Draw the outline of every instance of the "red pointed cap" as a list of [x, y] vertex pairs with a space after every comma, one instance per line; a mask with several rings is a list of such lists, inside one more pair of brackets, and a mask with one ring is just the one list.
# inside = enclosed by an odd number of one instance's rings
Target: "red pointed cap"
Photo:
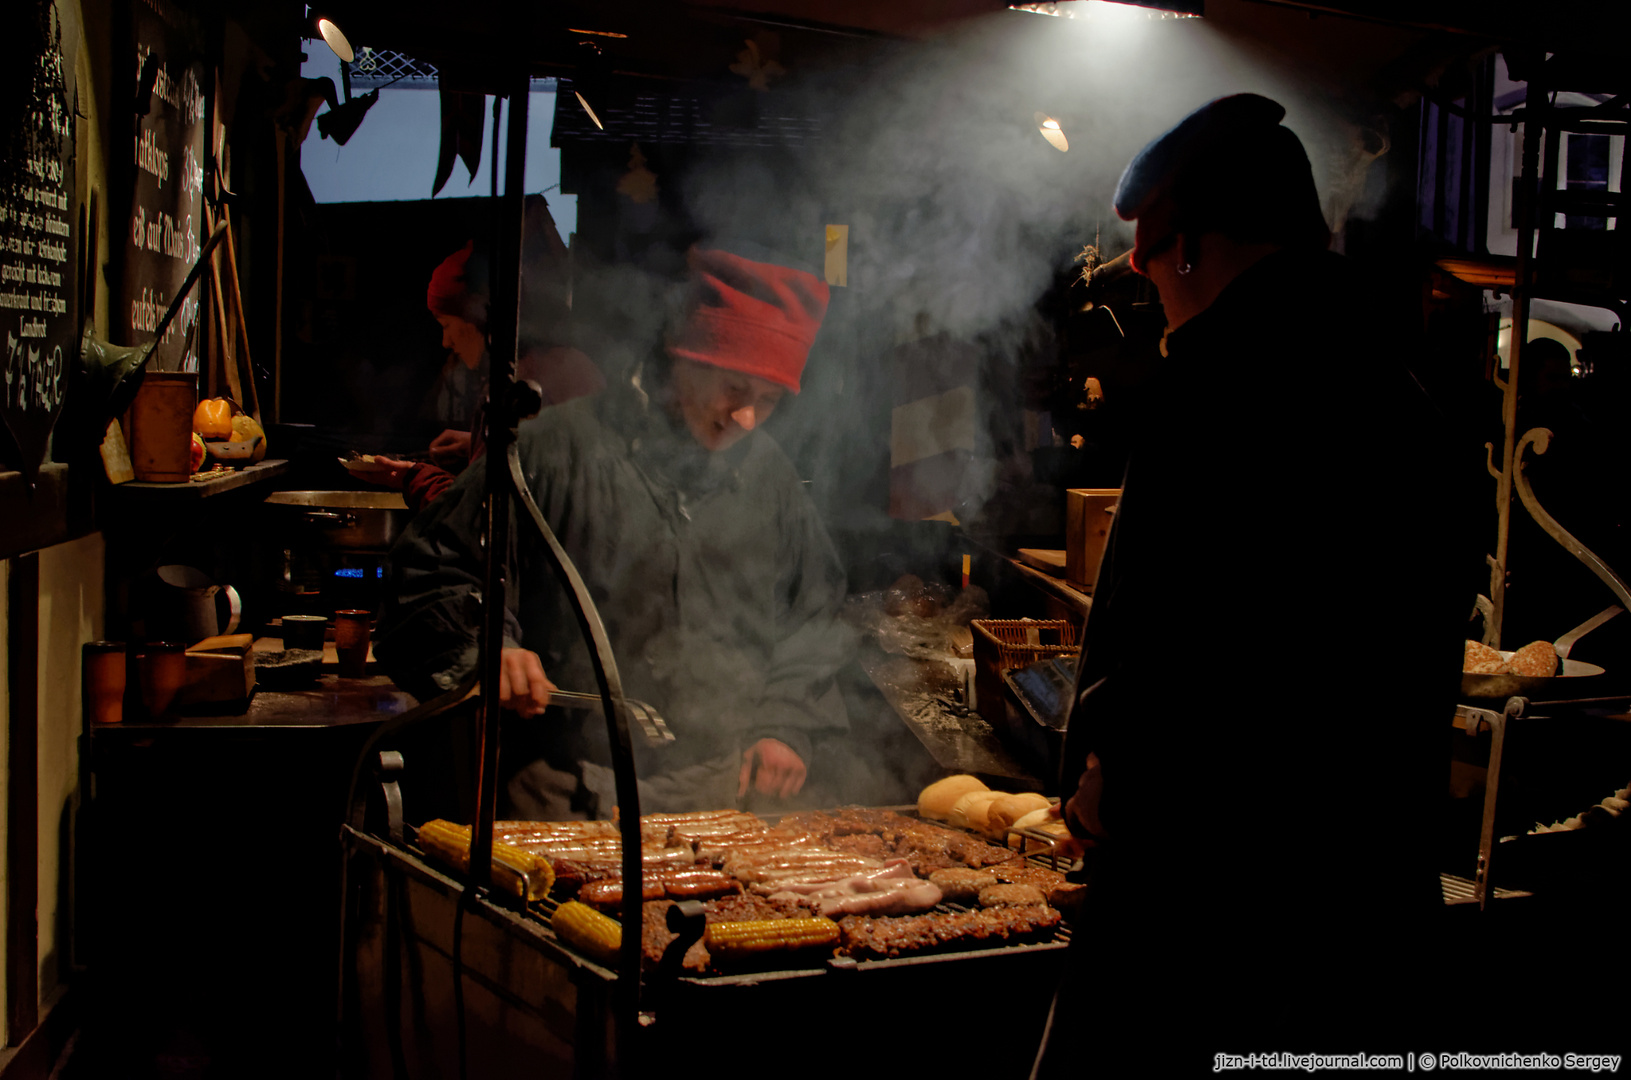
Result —
[[666, 344], [670, 355], [756, 376], [798, 392], [805, 362], [828, 306], [829, 288], [822, 279], [807, 271], [773, 263], [757, 261], [718, 249], [693, 248], [687, 257], [694, 290], [694, 304], [685, 324]]

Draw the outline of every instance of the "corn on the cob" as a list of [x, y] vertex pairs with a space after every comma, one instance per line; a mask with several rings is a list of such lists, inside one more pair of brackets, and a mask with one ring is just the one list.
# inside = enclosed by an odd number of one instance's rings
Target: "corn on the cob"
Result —
[[838, 924], [826, 917], [800, 918], [722, 922], [708, 925], [706, 932], [706, 947], [714, 961], [726, 963], [774, 952], [833, 945], [839, 937]]
[[621, 923], [576, 900], [562, 903], [553, 917], [552, 925], [558, 937], [592, 959], [606, 965], [616, 965], [621, 944]]
[[[529, 901], [545, 899], [555, 880], [551, 861], [514, 846], [495, 842], [492, 849], [492, 877], [494, 886]], [[417, 832], [419, 845], [429, 855], [465, 873], [469, 871], [471, 836], [471, 827], [437, 819], [420, 826]]]

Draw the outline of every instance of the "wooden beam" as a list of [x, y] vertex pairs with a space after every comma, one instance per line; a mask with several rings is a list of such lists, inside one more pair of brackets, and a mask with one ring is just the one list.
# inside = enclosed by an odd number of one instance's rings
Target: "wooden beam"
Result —
[[0, 1051], [0, 1080], [49, 1080], [79, 1028], [81, 1020], [80, 997], [68, 988], [59, 987], [42, 1008], [39, 1025], [21, 1040], [20, 1045]]

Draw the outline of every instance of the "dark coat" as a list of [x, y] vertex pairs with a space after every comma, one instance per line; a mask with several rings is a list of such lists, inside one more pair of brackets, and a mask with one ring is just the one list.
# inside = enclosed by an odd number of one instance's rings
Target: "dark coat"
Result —
[[[812, 739], [841, 735], [848, 724], [833, 676], [853, 650], [853, 636], [837, 619], [846, 588], [835, 551], [792, 465], [768, 435], [758, 429], [724, 452], [709, 454], [632, 386], [548, 408], [519, 429], [520, 455], [532, 494], [593, 594], [613, 646], [625, 694], [656, 706], [677, 737], [674, 745], [650, 752], [635, 738], [641, 778], [684, 778], [643, 800], [642, 809], [706, 809], [734, 800], [741, 752], [761, 738], [778, 738], [811, 763]], [[422, 697], [455, 683], [474, 667], [481, 583], [478, 533], [484, 469], [472, 466], [416, 520], [391, 554], [395, 599], [382, 620], [378, 652], [398, 682]], [[510, 643], [536, 651], [552, 681], [562, 689], [593, 693], [597, 686], [571, 609], [523, 512], [514, 522], [518, 543], [510, 604]], [[504, 737], [510, 771], [541, 760], [547, 788], [578, 782], [571, 809], [578, 814], [609, 814], [610, 776], [605, 722], [598, 712], [553, 710], [542, 721], [510, 723]], [[514, 812], [563, 813], [549, 798], [527, 796], [525, 777], [510, 786]]]
[[[1236, 278], [1210, 308], [1167, 336], [1167, 358], [1139, 433], [1085, 631], [1078, 702], [1068, 728], [1061, 788], [1069, 796], [1090, 750], [1102, 760], [1101, 820], [1110, 840], [1093, 858], [1093, 929], [1076, 937], [1082, 986], [1059, 1001], [1073, 1023], [1072, 1001], [1102, 1019], [1107, 990], [1130, 1025], [1177, 994], [1206, 1000], [1195, 1025], [1179, 1025], [1189, 1050], [1280, 1049], [1251, 1034], [1302, 1030], [1310, 1015], [1355, 1024], [1379, 988], [1420, 978], [1379, 958], [1418, 947], [1441, 901], [1435, 856], [1461, 650], [1480, 570], [1469, 497], [1479, 476], [1405, 365], [1402, 343], [1340, 255], [1286, 251], [1267, 257]], [[1082, 1064], [1057, 1035], [1053, 1063], [1073, 1070]], [[1089, 1025], [1094, 1040], [1114, 1039], [1115, 1023]]]

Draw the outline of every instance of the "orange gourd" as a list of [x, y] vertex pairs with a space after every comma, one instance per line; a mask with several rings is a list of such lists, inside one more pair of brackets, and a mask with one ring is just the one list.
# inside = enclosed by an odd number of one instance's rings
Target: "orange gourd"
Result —
[[194, 413], [192, 423], [193, 430], [206, 439], [215, 440], [229, 439], [233, 432], [233, 417], [231, 401], [224, 398], [212, 398], [200, 401]]

